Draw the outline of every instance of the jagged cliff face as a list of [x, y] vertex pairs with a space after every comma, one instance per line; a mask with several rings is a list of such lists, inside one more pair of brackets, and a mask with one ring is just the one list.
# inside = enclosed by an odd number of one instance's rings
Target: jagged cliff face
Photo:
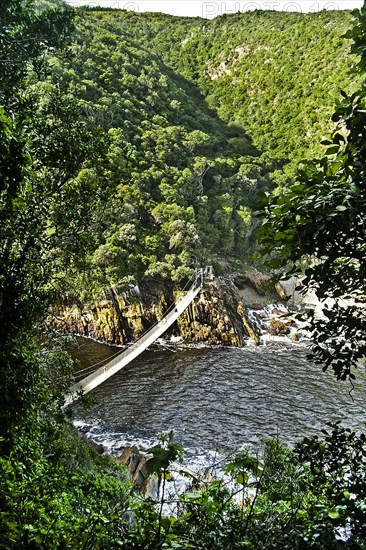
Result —
[[76, 334], [91, 337], [103, 342], [120, 345], [133, 341], [140, 337], [146, 330], [163, 317], [165, 311], [173, 299], [170, 290], [151, 280], [150, 283], [142, 285], [140, 289], [136, 287], [128, 292], [119, 293], [113, 288], [108, 289], [105, 293], [104, 297], [98, 300], [91, 306], [84, 304], [72, 297], [66, 302], [58, 306], [55, 310], [58, 325], [62, 330]]
[[[65, 331], [94, 338], [101, 341], [119, 345], [134, 341], [156, 322], [160, 320], [170, 305], [182, 295], [182, 291], [174, 291], [152, 280], [146, 282], [139, 288], [135, 287], [128, 293], [118, 294], [115, 289], [109, 289], [104, 298], [89, 307], [82, 304], [62, 305], [57, 308], [56, 314], [59, 326]], [[259, 343], [259, 333], [248, 317], [242, 294], [234, 283], [227, 279], [215, 279], [211, 281], [206, 281], [203, 290], [180, 317], [175, 325], [166, 332], [169, 334], [180, 335], [184, 340], [194, 342], [205, 342], [209, 344], [242, 346], [250, 337], [255, 343]], [[246, 278], [246, 284], [253, 287], [258, 286], [258, 278]], [[261, 290], [259, 286], [256, 292], [260, 298]]]
[[178, 321], [179, 332], [184, 339], [196, 342], [203, 341], [213, 344], [221, 344], [237, 346], [242, 346], [247, 338], [252, 337], [257, 344], [259, 339], [255, 329], [251, 324], [246, 313], [244, 304], [235, 286], [227, 281], [223, 286], [216, 280], [206, 284], [203, 290], [194, 302], [187, 309]]

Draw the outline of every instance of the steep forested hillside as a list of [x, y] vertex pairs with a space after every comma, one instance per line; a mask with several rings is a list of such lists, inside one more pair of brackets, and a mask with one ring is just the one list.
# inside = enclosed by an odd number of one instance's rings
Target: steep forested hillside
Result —
[[100, 273], [102, 283], [126, 283], [132, 276], [157, 275], [178, 280], [188, 274], [186, 266], [194, 265], [197, 255], [202, 262], [211, 257], [217, 245], [224, 254], [243, 253], [249, 232], [250, 217], [248, 204], [251, 200], [251, 188], [266, 184], [265, 170], [258, 159], [258, 154], [243, 129], [230, 127], [209, 108], [198, 88], [191, 82], [173, 71], [157, 56], [117, 26], [112, 28], [109, 16], [94, 15], [80, 18], [73, 48], [74, 57], [69, 64], [55, 66], [56, 77], [62, 86], [69, 88], [86, 116], [102, 127], [108, 136], [110, 169], [106, 176], [112, 183], [113, 191], [104, 211], [99, 213], [100, 232], [96, 239], [96, 250], [91, 259], [92, 274]]
[[196, 262], [214, 261], [219, 250], [221, 256], [249, 257], [253, 227], [249, 208], [261, 187], [273, 187], [289, 180], [299, 159], [316, 151], [320, 136], [326, 136], [329, 129], [328, 116], [332, 109], [339, 87], [350, 88], [347, 73], [350, 62], [347, 40], [340, 38], [350, 24], [349, 12], [322, 13], [309, 15], [256, 12], [221, 17], [212, 21], [110, 10], [81, 10], [72, 47], [74, 55], [67, 64], [55, 63], [55, 78], [72, 96], [89, 119], [104, 129], [109, 141], [109, 169], [104, 176], [113, 190], [104, 210], [96, 212], [95, 252], [88, 258], [92, 279], [102, 286], [111, 283], [122, 286], [145, 275], [157, 276], [178, 281], [184, 279]]
[[133, 12], [97, 15], [112, 32], [123, 32], [157, 53], [168, 65], [191, 81], [197, 83], [209, 107], [215, 110], [220, 118], [232, 126], [244, 129], [262, 153], [271, 171], [281, 169], [290, 161], [283, 174], [277, 172], [274, 176], [278, 183], [289, 181], [300, 159], [318, 151], [321, 138], [328, 133], [330, 116], [340, 88], [352, 88], [348, 73], [351, 62], [348, 40], [341, 37], [350, 26], [351, 18], [350, 12], [323, 12], [308, 14], [257, 11], [222, 16], [210, 21], [198, 19], [176, 18], [160, 14], [137, 14]]

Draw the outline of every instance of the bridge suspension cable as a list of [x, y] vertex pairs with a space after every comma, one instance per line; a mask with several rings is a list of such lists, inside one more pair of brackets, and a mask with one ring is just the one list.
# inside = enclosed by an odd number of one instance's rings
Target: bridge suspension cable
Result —
[[[75, 380], [83, 378], [95, 371], [98, 366], [104, 365], [108, 363], [115, 357], [121, 354], [123, 350], [119, 349], [117, 352], [110, 356], [102, 359], [95, 363], [84, 368], [78, 370], [73, 373]], [[197, 275], [195, 271], [191, 278], [187, 282], [181, 292], [185, 292], [188, 288], [192, 286], [196, 279]], [[141, 338], [154, 327], [159, 323], [158, 319], [157, 321], [142, 333], [139, 337], [139, 339]], [[164, 316], [165, 316], [173, 309], [175, 308], [175, 302], [172, 302], [166, 310], [165, 309]], [[129, 344], [123, 349], [127, 349], [130, 344]]]
[[196, 269], [193, 284], [183, 297], [174, 305], [172, 305], [161, 320], [157, 322], [145, 332], [142, 336], [126, 349], [114, 357], [106, 364], [100, 367], [95, 371], [73, 385], [68, 391], [65, 397], [64, 408], [76, 400], [82, 395], [86, 394], [99, 385], [128, 364], [145, 350], [165, 332], [178, 318], [183, 312], [192, 302], [199, 293], [203, 286], [204, 274], [212, 274], [205, 269]]

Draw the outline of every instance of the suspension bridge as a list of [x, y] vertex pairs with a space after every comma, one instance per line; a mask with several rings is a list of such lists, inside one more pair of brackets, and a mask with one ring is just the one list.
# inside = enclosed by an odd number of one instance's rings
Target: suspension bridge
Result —
[[132, 361], [144, 351], [164, 333], [178, 318], [183, 312], [193, 301], [202, 289], [205, 277], [212, 277], [212, 269], [210, 265], [202, 269], [196, 269], [193, 282], [190, 288], [180, 300], [166, 312], [162, 319], [152, 326], [149, 330], [126, 349], [118, 354], [107, 363], [96, 370], [70, 387], [65, 397], [63, 408], [65, 408], [80, 397], [86, 394], [115, 374]]

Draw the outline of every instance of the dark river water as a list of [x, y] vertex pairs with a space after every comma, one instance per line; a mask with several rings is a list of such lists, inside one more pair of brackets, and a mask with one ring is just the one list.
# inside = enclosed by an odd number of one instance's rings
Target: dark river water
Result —
[[[259, 447], [263, 439], [277, 435], [287, 443], [292, 444], [303, 436], [319, 433], [326, 423], [341, 420], [344, 425], [365, 430], [366, 376], [363, 368], [359, 370], [354, 390], [350, 396], [350, 383], [337, 382], [332, 373], [322, 373], [321, 368], [310, 364], [306, 358], [306, 351], [302, 345], [273, 343], [261, 347], [248, 346], [241, 349], [178, 346], [160, 347], [156, 345], [93, 391], [94, 403], [88, 411], [76, 402], [73, 406], [76, 424], [112, 449], [117, 450], [124, 445], [139, 442], [143, 446], [155, 438], [159, 431], [174, 430], [176, 441], [191, 449], [224, 452], [232, 451], [244, 445]], [[115, 348], [98, 344], [90, 340], [81, 339], [78, 353], [82, 366], [94, 363], [106, 355], [115, 353]]]

